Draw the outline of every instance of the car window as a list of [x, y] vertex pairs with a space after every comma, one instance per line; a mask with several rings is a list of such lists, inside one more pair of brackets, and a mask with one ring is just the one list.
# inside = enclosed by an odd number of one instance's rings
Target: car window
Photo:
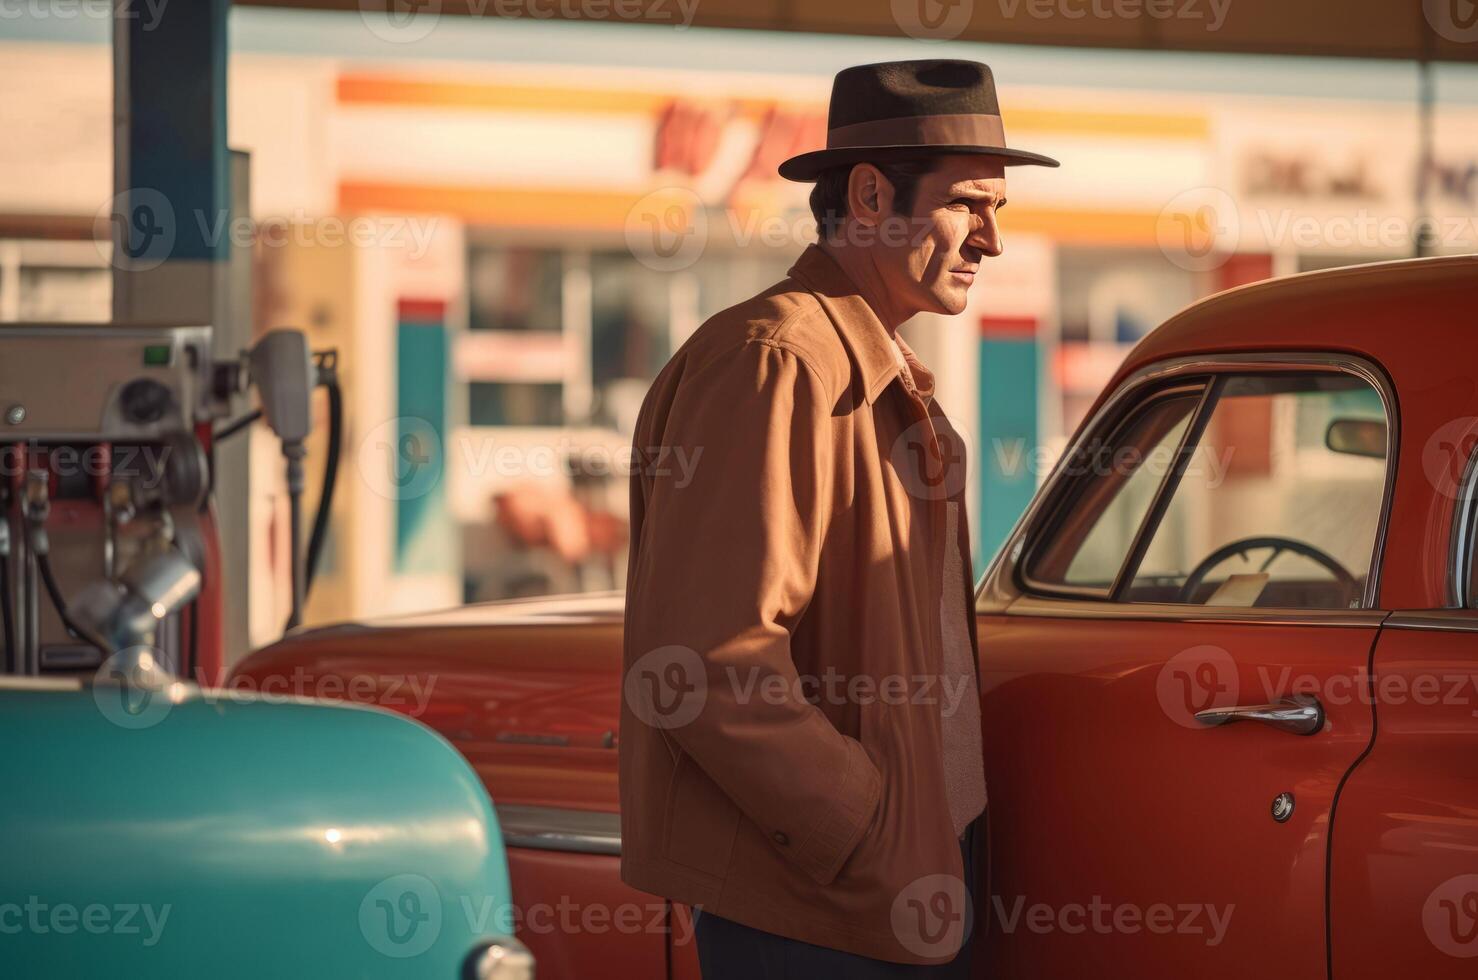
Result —
[[1171, 469], [1171, 462], [1203, 393], [1200, 386], [1160, 395], [1141, 408], [1107, 440], [1091, 441], [1064, 463], [1067, 473], [1077, 481], [1075, 502], [1061, 509], [1062, 516], [1031, 564], [1029, 574], [1040, 585], [1067, 587], [1082, 594], [1108, 594], [1124, 564], [1156, 492]]
[[1218, 391], [1196, 449], [1175, 484], [1163, 516], [1152, 532], [1124, 599], [1218, 605], [1314, 608], [1358, 608], [1369, 572], [1385, 487], [1385, 421], [1380, 396], [1362, 380], [1345, 374], [1230, 378]]
[[1120, 431], [1123, 444], [1155, 448], [1130, 472], [1082, 475], [1027, 560], [1028, 587], [1133, 602], [1324, 609], [1357, 608], [1363, 603], [1386, 486], [1387, 424], [1379, 392], [1357, 376], [1329, 372], [1218, 376], [1205, 397], [1157, 398]]

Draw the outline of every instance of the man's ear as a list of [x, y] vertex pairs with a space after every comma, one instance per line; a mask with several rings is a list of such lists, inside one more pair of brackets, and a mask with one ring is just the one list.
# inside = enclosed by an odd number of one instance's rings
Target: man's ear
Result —
[[849, 214], [865, 226], [876, 227], [892, 209], [893, 187], [873, 164], [863, 163], [853, 166], [849, 176], [847, 193]]

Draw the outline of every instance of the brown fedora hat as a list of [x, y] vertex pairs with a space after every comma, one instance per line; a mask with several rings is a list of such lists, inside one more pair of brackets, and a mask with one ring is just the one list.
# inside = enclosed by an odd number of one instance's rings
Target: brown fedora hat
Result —
[[814, 181], [821, 172], [835, 166], [946, 154], [978, 154], [999, 158], [1006, 165], [1060, 166], [1057, 160], [1043, 155], [1007, 147], [991, 68], [982, 63], [958, 60], [911, 60], [850, 67], [835, 75], [829, 109], [826, 148], [794, 156], [780, 165], [778, 173], [789, 181]]

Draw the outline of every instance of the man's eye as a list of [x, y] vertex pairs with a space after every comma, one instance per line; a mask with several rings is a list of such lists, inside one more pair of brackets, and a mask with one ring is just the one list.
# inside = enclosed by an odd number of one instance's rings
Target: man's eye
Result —
[[973, 202], [969, 199], [963, 198], [957, 198], [950, 202], [950, 206], [960, 206], [969, 209], [973, 206]]

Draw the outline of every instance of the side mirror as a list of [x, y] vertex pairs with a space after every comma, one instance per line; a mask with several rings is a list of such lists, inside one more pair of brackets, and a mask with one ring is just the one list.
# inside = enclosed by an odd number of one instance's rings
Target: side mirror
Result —
[[1378, 459], [1385, 459], [1387, 452], [1387, 425], [1382, 421], [1355, 419], [1337, 419], [1328, 426], [1325, 441], [1326, 445], [1332, 452]]

